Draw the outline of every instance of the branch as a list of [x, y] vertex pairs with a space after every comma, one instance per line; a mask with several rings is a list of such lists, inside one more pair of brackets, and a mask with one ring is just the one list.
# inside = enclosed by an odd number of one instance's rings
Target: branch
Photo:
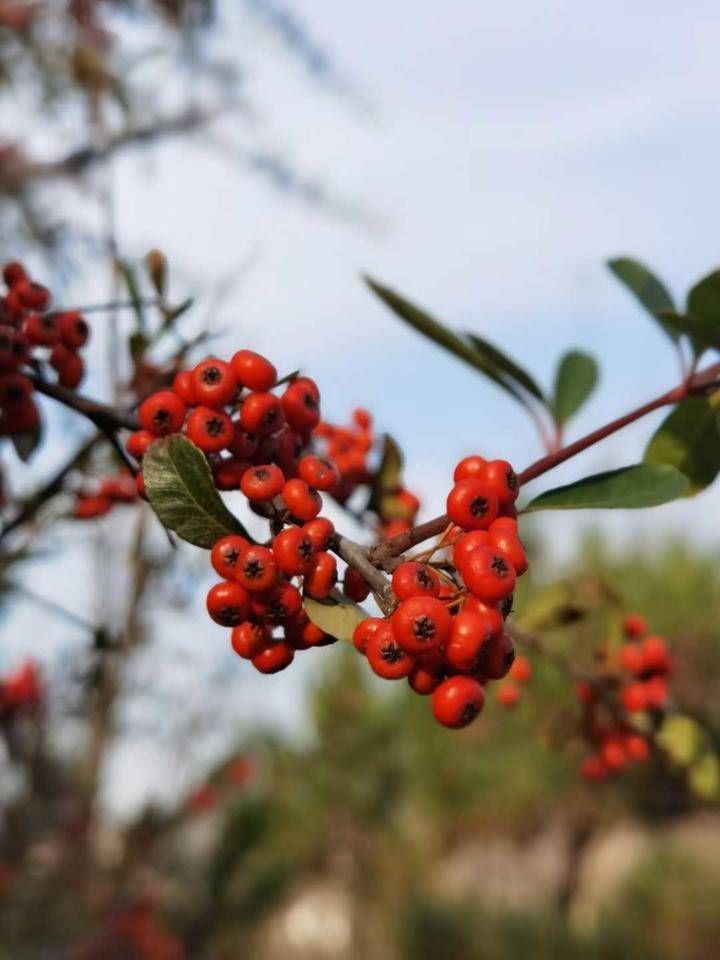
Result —
[[26, 371], [25, 375], [31, 380], [36, 390], [40, 393], [50, 397], [81, 414], [91, 421], [103, 432], [114, 431], [122, 428], [134, 431], [141, 429], [139, 422], [133, 414], [115, 408], [109, 405], [91, 399], [59, 385], [48, 382], [39, 373], [32, 371]]
[[[720, 388], [720, 363], [716, 363], [690, 377], [686, 382], [564, 447], [539, 459], [518, 475], [518, 484], [522, 486], [575, 456], [614, 433], [652, 412], [665, 406], [676, 404], [689, 396], [704, 394]], [[448, 515], [444, 514], [436, 518], [378, 544], [369, 551], [370, 562], [378, 568], [388, 569], [394, 559], [416, 545], [443, 532], [449, 521]]]
[[393, 611], [397, 604], [397, 600], [392, 590], [390, 583], [385, 575], [373, 565], [369, 558], [367, 549], [337, 533], [334, 539], [333, 549], [347, 564], [358, 572], [365, 580], [372, 590], [383, 613], [387, 616]]

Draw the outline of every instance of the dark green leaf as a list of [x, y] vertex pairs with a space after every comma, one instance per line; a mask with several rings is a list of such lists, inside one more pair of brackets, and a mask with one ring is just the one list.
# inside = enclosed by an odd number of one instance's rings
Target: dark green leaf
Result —
[[320, 602], [307, 597], [303, 598], [303, 605], [308, 616], [313, 623], [329, 635], [341, 640], [352, 641], [354, 630], [362, 620], [367, 619], [368, 615], [362, 607], [346, 599], [338, 591], [333, 591], [332, 600]]
[[124, 280], [130, 299], [132, 303], [138, 330], [142, 332], [146, 332], [146, 322], [145, 313], [140, 288], [134, 268], [127, 261], [116, 260], [116, 266]]
[[474, 348], [486, 361], [490, 366], [494, 367], [500, 376], [506, 375], [529, 392], [540, 401], [544, 401], [544, 394], [540, 387], [532, 376], [501, 350], [486, 340], [473, 333], [469, 332], [465, 335]]
[[239, 533], [249, 539], [249, 535], [242, 525], [225, 506], [214, 485], [209, 467], [203, 453], [189, 440], [180, 434], [154, 441], [144, 456], [142, 465], [146, 489], [150, 503], [163, 524], [187, 542], [209, 549], [222, 537], [231, 533]]
[[599, 375], [597, 364], [593, 357], [580, 351], [570, 351], [561, 358], [556, 374], [552, 404], [552, 410], [558, 424], [563, 425], [580, 409], [592, 393], [597, 383]]
[[136, 333], [131, 334], [128, 340], [128, 343], [131, 356], [134, 361], [140, 359], [149, 345], [149, 341], [146, 335], [138, 331], [134, 332]]
[[666, 465], [638, 464], [591, 476], [571, 484], [547, 491], [536, 498], [524, 509], [529, 512], [553, 509], [641, 508], [660, 505], [683, 496], [689, 487], [688, 479], [673, 467]]
[[10, 438], [17, 455], [20, 460], [25, 463], [29, 462], [39, 446], [42, 439], [42, 430], [39, 426], [36, 431], [13, 435]]
[[389, 288], [380, 284], [369, 277], [365, 277], [365, 281], [370, 288], [393, 312], [417, 331], [482, 373], [520, 402], [525, 403], [525, 400], [512, 385], [499, 375], [483, 356], [461, 337], [440, 323], [424, 311]]
[[383, 438], [383, 449], [380, 463], [377, 471], [374, 476], [373, 483], [367, 509], [380, 512], [383, 499], [395, 492], [400, 484], [401, 473], [403, 468], [403, 457], [399, 446], [391, 435], [385, 434]]
[[705, 277], [690, 289], [687, 300], [687, 311], [693, 319], [701, 324], [703, 329], [707, 330], [709, 335], [717, 337], [720, 333], [720, 271], [715, 271]]
[[172, 328], [179, 319], [194, 305], [194, 298], [188, 298], [177, 306], [171, 308], [167, 307], [161, 308], [164, 316], [161, 330], [164, 332]]
[[710, 399], [703, 397], [690, 397], [679, 404], [665, 419], [649, 442], [644, 455], [644, 462], [651, 464], [669, 464], [688, 477], [691, 485], [686, 495], [696, 494], [712, 483], [720, 471], [720, 412], [712, 406]]
[[685, 335], [691, 340], [696, 354], [700, 354], [707, 349], [720, 349], [720, 328], [714, 328], [691, 316], [670, 310], [663, 310], [658, 313], [666, 326], [676, 333], [678, 337]]
[[664, 322], [663, 318], [658, 315], [660, 310], [674, 310], [674, 303], [670, 294], [662, 282], [642, 263], [632, 258], [622, 257], [613, 259], [608, 261], [608, 267], [619, 280], [631, 291], [641, 304], [656, 320], [664, 330], [674, 341], [678, 338], [676, 332]]

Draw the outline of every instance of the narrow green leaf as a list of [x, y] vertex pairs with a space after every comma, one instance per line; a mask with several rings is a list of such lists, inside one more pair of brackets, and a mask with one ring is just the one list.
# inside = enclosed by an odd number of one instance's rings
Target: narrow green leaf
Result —
[[352, 641], [354, 630], [360, 622], [368, 617], [367, 613], [358, 605], [342, 597], [337, 591], [333, 591], [333, 600], [320, 602], [307, 597], [302, 600], [306, 612], [311, 621], [326, 633], [340, 640]]
[[163, 307], [162, 310], [164, 317], [161, 332], [164, 332], [172, 328], [175, 324], [194, 304], [194, 299], [190, 297], [175, 307]]
[[491, 365], [468, 343], [461, 337], [440, 323], [426, 312], [387, 287], [366, 276], [365, 281], [371, 290], [398, 316], [418, 332], [442, 347], [483, 374], [523, 404], [525, 400], [512, 385], [499, 375]]
[[552, 410], [558, 424], [565, 425], [585, 403], [596, 387], [599, 376], [598, 366], [593, 357], [580, 351], [570, 351], [561, 358], [556, 373], [552, 403]]
[[547, 491], [536, 498], [524, 509], [528, 512], [553, 509], [591, 509], [606, 508], [631, 509], [657, 506], [685, 495], [689, 486], [689, 480], [671, 465], [638, 464], [587, 477], [574, 483]]
[[367, 509], [380, 512], [383, 500], [389, 495], [395, 492], [399, 486], [403, 465], [403, 457], [399, 446], [391, 435], [385, 434], [383, 438], [383, 449], [380, 463], [374, 477]]
[[465, 335], [476, 351], [485, 359], [488, 364], [496, 369], [501, 376], [505, 374], [543, 403], [545, 398], [542, 390], [533, 377], [510, 357], [493, 344], [473, 333], [469, 332]]
[[687, 301], [687, 312], [705, 328], [709, 331], [720, 332], [720, 269], [709, 274], [692, 287], [688, 294]]
[[649, 442], [644, 455], [644, 462], [650, 464], [669, 464], [689, 478], [690, 486], [686, 495], [696, 494], [711, 484], [720, 471], [720, 411], [714, 408], [709, 398], [701, 397], [690, 397], [677, 405], [665, 419]]
[[222, 537], [231, 533], [238, 533], [250, 539], [249, 535], [237, 518], [226, 508], [213, 483], [209, 466], [202, 452], [184, 436], [174, 435], [154, 442], [144, 456], [142, 466], [148, 499], [162, 523], [187, 542], [209, 549]]
[[676, 332], [664, 322], [663, 318], [658, 315], [659, 310], [674, 310], [674, 303], [670, 294], [662, 282], [643, 264], [639, 261], [628, 257], [620, 257], [608, 261], [607, 265], [614, 275], [630, 290], [640, 303], [659, 324], [671, 339], [676, 340], [677, 336]]
[[145, 313], [140, 288], [134, 268], [126, 261], [120, 260], [116, 260], [116, 267], [119, 271], [125, 283], [132, 304], [139, 332], [145, 332], [147, 327]]

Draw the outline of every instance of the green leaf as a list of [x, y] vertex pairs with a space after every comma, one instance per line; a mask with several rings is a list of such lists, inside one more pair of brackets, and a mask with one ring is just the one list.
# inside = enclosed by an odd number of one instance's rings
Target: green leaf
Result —
[[689, 478], [690, 486], [686, 495], [695, 495], [712, 483], [720, 471], [720, 411], [714, 408], [710, 400], [704, 397], [690, 397], [678, 404], [665, 419], [649, 442], [644, 455], [644, 462], [650, 464], [669, 464]]
[[696, 721], [690, 717], [680, 714], [671, 714], [665, 718], [656, 736], [657, 743], [671, 758], [676, 763], [684, 766], [690, 764], [697, 756], [702, 746], [703, 738], [702, 730]]
[[532, 376], [505, 353], [488, 341], [471, 332], [467, 332], [466, 336], [474, 348], [485, 360], [490, 366], [495, 368], [499, 375], [505, 374], [543, 403], [545, 399], [543, 391]]
[[461, 337], [440, 323], [423, 310], [385, 286], [366, 276], [365, 281], [371, 290], [398, 316], [418, 332], [442, 347], [486, 376], [520, 402], [525, 404], [525, 398], [493, 368], [483, 356]]
[[696, 357], [708, 349], [720, 349], [720, 328], [713, 329], [694, 317], [671, 310], [663, 310], [658, 313], [668, 328], [673, 330], [679, 336], [687, 336], [692, 343]]
[[138, 330], [145, 333], [147, 327], [145, 313], [140, 288], [134, 268], [128, 262], [121, 260], [116, 260], [116, 267], [119, 271], [125, 283], [130, 299], [132, 303]]
[[525, 508], [526, 512], [554, 509], [592, 509], [605, 508], [629, 509], [657, 506], [683, 496], [689, 487], [689, 480], [671, 465], [638, 464], [587, 477], [577, 482], [547, 491], [536, 498]]
[[341, 596], [337, 591], [333, 591], [331, 600], [320, 602], [307, 597], [303, 598], [303, 605], [308, 616], [313, 623], [329, 635], [341, 640], [352, 641], [354, 631], [358, 624], [369, 616], [362, 607]]
[[194, 298], [190, 297], [185, 300], [176, 307], [162, 307], [163, 316], [164, 316], [161, 332], [164, 332], [172, 328], [175, 324], [194, 304]]
[[690, 768], [688, 772], [688, 780], [691, 788], [696, 795], [706, 800], [712, 800], [720, 794], [720, 763], [717, 756], [713, 753], [706, 753], [697, 760]]
[[687, 308], [693, 339], [697, 347], [720, 349], [720, 271], [714, 271], [705, 277], [690, 289], [687, 300]]
[[674, 310], [674, 303], [670, 294], [662, 282], [641, 262], [631, 258], [623, 257], [609, 260], [607, 265], [613, 273], [634, 295], [640, 303], [659, 324], [671, 339], [676, 340], [678, 335], [659, 315], [659, 311], [668, 310]]
[[204, 455], [190, 440], [180, 435], [174, 435], [154, 442], [143, 457], [142, 467], [148, 499], [163, 525], [189, 543], [209, 549], [222, 537], [231, 533], [238, 533], [250, 539], [249, 534], [238, 520], [225, 506], [214, 485], [209, 467]]
[[374, 476], [372, 488], [367, 509], [377, 512], [381, 512], [383, 500], [394, 493], [400, 485], [400, 480], [403, 467], [403, 457], [399, 446], [391, 435], [385, 434], [383, 438], [383, 449], [380, 464]]
[[11, 442], [19, 459], [24, 463], [28, 463], [32, 458], [41, 443], [43, 433], [40, 425], [35, 431], [12, 435], [10, 437]]
[[556, 374], [552, 404], [552, 410], [558, 425], [564, 425], [583, 406], [597, 385], [599, 373], [597, 364], [593, 357], [580, 351], [570, 351], [561, 358]]

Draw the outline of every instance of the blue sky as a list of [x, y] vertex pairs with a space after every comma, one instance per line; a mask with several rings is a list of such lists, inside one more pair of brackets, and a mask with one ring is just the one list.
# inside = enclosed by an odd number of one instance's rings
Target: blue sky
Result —
[[[250, 27], [227, 2], [217, 47], [248, 66], [248, 93], [257, 106], [255, 119], [229, 118], [189, 148], [168, 143], [141, 157], [123, 157], [114, 169], [121, 250], [132, 256], [158, 245], [171, 258], [180, 293], [207, 292], [251, 256], [254, 264], [214, 317], [229, 332], [218, 348], [229, 353], [243, 345], [270, 353], [282, 370], [301, 366], [321, 382], [325, 415], [340, 420], [358, 403], [374, 411], [379, 429], [393, 432], [407, 452], [407, 483], [423, 495], [427, 516], [440, 512], [455, 460], [474, 450], [508, 458], [521, 468], [539, 454], [530, 426], [503, 395], [392, 319], [358, 279], [365, 271], [396, 287], [456, 327], [475, 329], [516, 355], [547, 385], [559, 354], [570, 345], [592, 351], [602, 365], [601, 389], [572, 428], [581, 433], [671, 386], [677, 374], [675, 358], [664, 339], [602, 265], [608, 256], [631, 252], [654, 266], [677, 294], [718, 262], [720, 127], [718, 123], [720, 24], [715, 4], [516, 2], [354, 3], [307, 0], [294, 4], [302, 22], [328, 52], [350, 95], [319, 85], [296, 60], [272, 55], [276, 41], [258, 24]], [[542, 521], [559, 557], [571, 551], [585, 525], [598, 522], [620, 540], [653, 539], [684, 529], [715, 545], [718, 531], [706, 519], [719, 505], [713, 490], [699, 502], [683, 502], [643, 514], [553, 515]], [[352, 224], [282, 196], [231, 163], [216, 138], [239, 149], [251, 143], [278, 152], [334, 194], [366, 211], [366, 225]], [[260, 681], [243, 675], [236, 716], [254, 719], [268, 690], [276, 716], [297, 720], [304, 670]], [[557, 472], [552, 483], [639, 459], [651, 423], [627, 431]], [[158, 754], [149, 746], [147, 759], [134, 745], [116, 758], [113, 777], [128, 804], [160, 788]], [[205, 618], [199, 593], [192, 620], [178, 613], [173, 634], [191, 651], [201, 627], [212, 641], [224, 642]], [[26, 609], [15, 612], [16, 638], [26, 637], [34, 614]], [[51, 595], [63, 595], [69, 587], [44, 576], [40, 585]], [[87, 282], [77, 293], [88, 300]]]

